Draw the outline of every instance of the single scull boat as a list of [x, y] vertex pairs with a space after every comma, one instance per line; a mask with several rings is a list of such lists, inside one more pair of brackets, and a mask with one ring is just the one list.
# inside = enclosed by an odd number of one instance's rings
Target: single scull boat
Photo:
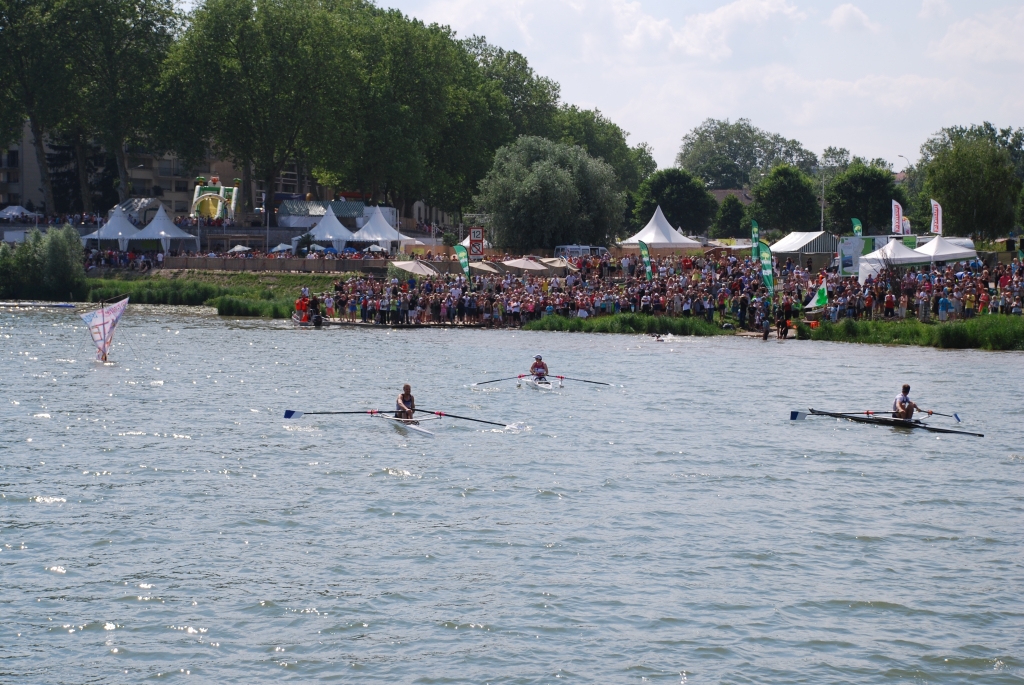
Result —
[[846, 419], [854, 422], [908, 429], [919, 429], [936, 433], [957, 434], [984, 437], [984, 434], [939, 427], [927, 424], [917, 419], [910, 420], [872, 415], [860, 415], [856, 414], [822, 411], [809, 408], [808, 413], [795, 411], [791, 412], [791, 420], [798, 420], [804, 418], [808, 415], [825, 416], [841, 419]]

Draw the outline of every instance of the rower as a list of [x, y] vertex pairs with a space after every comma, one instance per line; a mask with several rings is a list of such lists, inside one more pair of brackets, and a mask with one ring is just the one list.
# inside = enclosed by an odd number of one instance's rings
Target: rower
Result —
[[549, 372], [547, 364], [542, 361], [542, 356], [538, 354], [534, 358], [535, 360], [530, 369], [530, 373], [535, 377], [535, 380], [539, 381], [546, 380], [546, 377]]
[[896, 397], [893, 404], [893, 418], [908, 420], [912, 420], [915, 411], [925, 412], [931, 416], [933, 412], [930, 410], [924, 410], [909, 399], [910, 385], [905, 383], [902, 387], [902, 393]]
[[408, 383], [403, 386], [403, 392], [397, 397], [396, 406], [395, 418], [404, 419], [413, 419], [415, 410], [415, 400], [411, 393], [411, 387]]

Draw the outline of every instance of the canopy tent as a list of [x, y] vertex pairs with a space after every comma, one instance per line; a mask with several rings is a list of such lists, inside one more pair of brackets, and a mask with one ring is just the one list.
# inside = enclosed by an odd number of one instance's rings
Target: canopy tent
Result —
[[773, 254], [796, 253], [835, 253], [838, 249], [838, 238], [823, 231], [815, 232], [792, 232], [774, 244], [770, 246]]
[[506, 266], [527, 271], [546, 271], [548, 267], [544, 264], [531, 260], [523, 258], [501, 262]]
[[230, 253], [240, 253], [250, 251], [251, 249], [250, 247], [239, 245], [237, 245], [227, 251]]
[[293, 247], [290, 245], [285, 243], [281, 243], [275, 247], [270, 250], [271, 253], [283, 252], [288, 251], [292, 251]]
[[352, 241], [357, 242], [389, 243], [394, 242], [407, 242], [413, 240], [399, 233], [396, 229], [389, 224], [381, 212], [379, 207], [374, 207], [368, 220], [359, 231], [354, 234]]
[[165, 252], [169, 249], [171, 240], [189, 240], [194, 242], [196, 251], [200, 250], [198, 237], [181, 229], [173, 223], [167, 215], [161, 203], [152, 221], [143, 229], [129, 238], [130, 241], [149, 240], [159, 240]]
[[116, 240], [121, 251], [127, 251], [127, 242], [140, 232], [127, 219], [124, 213], [119, 207], [115, 207], [108, 221], [96, 231], [81, 238], [84, 247], [88, 240]]
[[551, 269], [566, 269], [569, 271], [576, 272], [580, 270], [573, 266], [564, 258], [541, 258], [540, 261]]
[[426, 263], [418, 260], [410, 260], [408, 261], [393, 261], [392, 265], [398, 268], [413, 274], [424, 276], [436, 276], [440, 274], [432, 267]]
[[[330, 242], [335, 249], [339, 251], [343, 250], [347, 242], [352, 241], [354, 237], [352, 232], [340, 223], [333, 211], [326, 211], [320, 220], [306, 235], [310, 235], [315, 242]], [[300, 238], [297, 237], [292, 240], [293, 248]]]
[[961, 246], [946, 239], [939, 235], [921, 247], [913, 251], [927, 256], [930, 261], [935, 262], [957, 261], [977, 258], [977, 252], [973, 249]]
[[643, 241], [650, 248], [700, 249], [702, 247], [700, 242], [687, 238], [671, 226], [658, 205], [652, 218], [644, 228], [634, 235], [622, 241], [620, 245], [628, 247], [637, 245], [639, 241]]
[[874, 276], [889, 264], [900, 266], [918, 264], [925, 264], [931, 262], [931, 258], [905, 246], [902, 240], [891, 240], [883, 247], [860, 258], [858, 280], [863, 283], [870, 276]]
[[479, 262], [470, 262], [469, 267], [472, 270], [474, 270], [491, 273], [500, 273], [498, 269], [488, 262], [481, 261]]
[[41, 217], [42, 215], [34, 213], [19, 205], [12, 205], [0, 211], [0, 218], [7, 219], [12, 219], [19, 218], [23, 216], [32, 217]]

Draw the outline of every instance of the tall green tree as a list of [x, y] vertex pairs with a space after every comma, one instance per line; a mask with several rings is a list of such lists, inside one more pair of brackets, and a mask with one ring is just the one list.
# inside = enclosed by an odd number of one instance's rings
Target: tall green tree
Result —
[[522, 135], [550, 137], [554, 130], [554, 120], [557, 113], [560, 94], [560, 85], [551, 79], [536, 74], [523, 55], [515, 51], [508, 51], [489, 44], [481, 37], [472, 37], [464, 41], [467, 50], [476, 58], [485, 78], [497, 85], [505, 100], [504, 109], [509, 128], [508, 137], [509, 142]]
[[703, 180], [682, 169], [672, 168], [657, 171], [642, 182], [636, 193], [636, 200], [634, 208], [634, 225], [643, 226], [649, 221], [659, 205], [666, 218], [673, 227], [682, 228], [684, 232], [692, 234], [702, 234], [707, 231], [718, 209], [718, 205], [713, 196], [706, 190]]
[[751, 217], [759, 222], [763, 230], [800, 231], [813, 231], [819, 226], [820, 208], [813, 181], [799, 169], [790, 165], [782, 165], [776, 167], [751, 190], [754, 202], [750, 209]]
[[46, 212], [54, 211], [54, 196], [45, 149], [47, 135], [55, 128], [65, 115], [73, 87], [72, 55], [80, 49], [76, 39], [77, 12], [62, 0], [0, 0], [0, 62], [4, 62], [0, 93], [6, 101], [0, 108], [4, 115], [0, 121], [7, 138], [17, 135], [16, 123], [22, 116], [27, 118], [33, 139], [32, 143], [40, 173]]
[[496, 152], [493, 168], [481, 182], [477, 203], [481, 210], [491, 215], [489, 227], [492, 243], [522, 252], [535, 248], [550, 248], [560, 244], [608, 245], [620, 228], [623, 210], [623, 194], [616, 190], [615, 173], [608, 164], [589, 155], [580, 147], [560, 144], [540, 137], [523, 136]]
[[944, 232], [951, 235], [966, 235], [989, 238], [996, 238], [1007, 234], [1014, 226], [1017, 201], [1021, 192], [1022, 181], [1016, 176], [1012, 159], [1008, 151], [990, 140], [981, 137], [955, 139], [950, 147], [939, 150], [927, 164], [925, 190], [943, 206]]
[[[163, 80], [164, 101], [176, 103], [179, 125], [172, 129], [176, 151], [193, 160], [202, 154], [196, 147], [210, 142], [218, 154], [254, 168], [255, 177], [263, 181], [270, 199], [275, 191], [275, 181], [283, 169], [302, 150], [309, 151], [311, 159], [322, 163], [342, 146], [340, 141], [351, 135], [353, 89], [349, 77], [358, 69], [349, 52], [349, 30], [343, 14], [317, 0], [208, 0], [193, 11], [188, 27], [169, 53]], [[380, 121], [383, 136], [387, 131], [387, 121]], [[276, 223], [273, 211], [269, 216], [272, 226]]]
[[562, 105], [554, 118], [554, 130], [552, 138], [561, 143], [580, 146], [592, 156], [603, 160], [615, 170], [620, 190], [635, 191], [643, 181], [657, 169], [649, 145], [644, 142], [632, 149], [627, 142], [628, 133], [597, 110], [585, 110], [573, 105]]
[[750, 233], [749, 223], [746, 218], [746, 209], [735, 195], [729, 194], [723, 200], [719, 207], [713, 223], [711, 235], [715, 238], [740, 238], [749, 237]]
[[889, 232], [891, 223], [891, 201], [896, 200], [907, 207], [907, 199], [904, 189], [896, 185], [892, 171], [876, 166], [868, 166], [857, 160], [832, 180], [827, 187], [825, 197], [828, 204], [826, 223], [829, 230], [839, 234], [852, 232], [851, 218], [860, 219], [867, 234], [884, 234]]
[[728, 120], [708, 119], [684, 136], [676, 161], [677, 166], [703, 177], [711, 188], [728, 188], [745, 187], [756, 183], [779, 164], [790, 164], [809, 174], [817, 165], [817, 156], [803, 147], [798, 141], [756, 128], [748, 119], [740, 119], [733, 123]]
[[83, 37], [76, 47], [74, 63], [76, 78], [81, 85], [82, 103], [92, 124], [115, 161], [118, 178], [118, 194], [121, 202], [129, 197], [131, 181], [126, 153], [127, 145], [146, 146], [151, 143], [156, 120], [155, 109], [168, 105], [157, 97], [161, 68], [180, 23], [172, 0], [69, 0], [77, 9]]

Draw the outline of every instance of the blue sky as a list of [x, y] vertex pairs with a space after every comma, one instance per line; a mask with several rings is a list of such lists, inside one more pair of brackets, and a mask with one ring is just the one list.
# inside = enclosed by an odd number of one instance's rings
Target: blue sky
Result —
[[706, 118], [749, 118], [756, 126], [797, 139], [818, 154], [829, 144], [866, 157], [884, 157], [902, 169], [901, 154], [915, 161], [923, 139], [943, 126], [990, 121], [998, 126], [1024, 126], [1024, 6], [1021, 2], [929, 0], [814, 2], [795, 0], [675, 1], [655, 0], [377, 0], [427, 22], [447, 24], [463, 36], [484, 35], [492, 43], [524, 53], [537, 71], [560, 82], [563, 100], [588, 108], [597, 107], [631, 134], [629, 143], [650, 142], [660, 167], [671, 166], [683, 135]]

